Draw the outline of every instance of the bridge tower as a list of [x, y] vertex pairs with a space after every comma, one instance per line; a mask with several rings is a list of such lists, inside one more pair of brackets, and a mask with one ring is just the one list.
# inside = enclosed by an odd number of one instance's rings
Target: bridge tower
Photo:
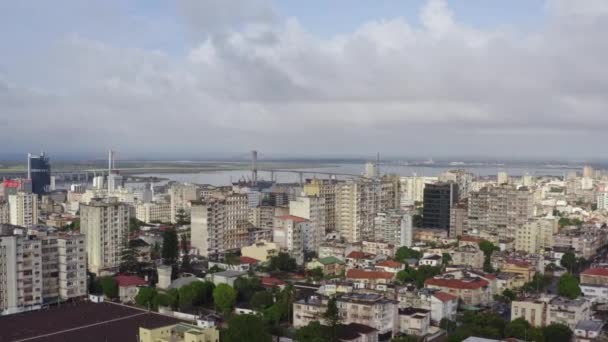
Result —
[[255, 185], [257, 184], [258, 173], [257, 158], [257, 150], [254, 150], [250, 153], [252, 153], [252, 184]]

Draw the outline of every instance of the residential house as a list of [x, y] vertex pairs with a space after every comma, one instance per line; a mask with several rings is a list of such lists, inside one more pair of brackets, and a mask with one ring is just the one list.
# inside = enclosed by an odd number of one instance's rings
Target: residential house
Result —
[[119, 275], [114, 277], [114, 278], [118, 285], [119, 291], [119, 298], [121, 302], [126, 303], [134, 302], [135, 298], [139, 292], [139, 288], [143, 286], [147, 286], [148, 284], [144, 279], [137, 276], [127, 275]]

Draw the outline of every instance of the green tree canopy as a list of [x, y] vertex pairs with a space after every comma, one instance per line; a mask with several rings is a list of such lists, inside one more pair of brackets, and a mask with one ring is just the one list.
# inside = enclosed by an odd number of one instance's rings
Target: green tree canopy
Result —
[[571, 273], [575, 271], [577, 263], [576, 255], [573, 251], [569, 250], [563, 255], [560, 261], [562, 267], [566, 268]]
[[179, 289], [178, 292], [179, 293], [178, 300], [178, 304], [180, 309], [182, 310], [186, 310], [192, 307], [194, 303], [197, 293], [196, 295], [195, 289], [193, 286], [187, 285], [189, 286], [184, 286]]
[[138, 292], [138, 293], [135, 298], [135, 302], [140, 306], [156, 308], [154, 304], [155, 304], [154, 300], [158, 293], [157, 293], [156, 289], [147, 287], [141, 287]]
[[[233, 315], [228, 321], [228, 329], [224, 330], [220, 341], [227, 342], [241, 342], [245, 341], [252, 342], [271, 342], [272, 338], [269, 327], [266, 324], [261, 317], [254, 315]], [[216, 288], [220, 288], [220, 286], [226, 284], [221, 284]]]
[[544, 328], [543, 331], [545, 341], [550, 342], [567, 342], [571, 341], [573, 333], [569, 327], [565, 325], [556, 323], [552, 323]]
[[207, 281], [202, 282], [194, 282], [188, 285], [192, 287], [194, 293], [193, 304], [197, 306], [202, 306], [213, 303], [213, 291], [215, 287], [214, 283]]
[[271, 256], [269, 268], [274, 271], [291, 272], [295, 271], [297, 268], [297, 264], [295, 259], [291, 257], [288, 253], [281, 252], [277, 255], [272, 257]]
[[571, 299], [575, 299], [581, 295], [581, 290], [579, 286], [579, 280], [571, 274], [567, 273], [560, 277], [558, 284], [558, 294]]
[[405, 263], [406, 259], [419, 259], [422, 257], [422, 253], [418, 251], [405, 246], [401, 246], [396, 252], [395, 257], [396, 261], [403, 263]]
[[264, 289], [262, 288], [260, 279], [256, 277], [238, 277], [234, 282], [234, 288], [237, 292], [237, 300], [240, 302], [249, 302], [254, 294], [259, 291]]
[[99, 283], [102, 289], [104, 296], [110, 298], [117, 298], [119, 294], [119, 291], [118, 284], [114, 278], [110, 276], [106, 276], [99, 278]]
[[297, 342], [330, 342], [330, 332], [328, 327], [320, 324], [318, 321], [313, 321], [307, 325], [297, 330], [294, 339]]
[[189, 252], [190, 254], [190, 242], [185, 234], [181, 236], [180, 246], [183, 256], [181, 262], [180, 268], [182, 272], [192, 272], [192, 269]]
[[264, 290], [257, 292], [251, 297], [250, 303], [251, 307], [255, 310], [262, 310], [267, 308], [273, 305], [274, 303], [274, 297], [272, 293], [268, 291]]
[[226, 284], [219, 284], [213, 291], [213, 297], [215, 305], [219, 310], [225, 314], [229, 314], [231, 311], [236, 301], [237, 296], [237, 292], [233, 288]]
[[338, 341], [338, 327], [342, 320], [339, 310], [337, 306], [337, 300], [335, 297], [331, 297], [328, 302], [326, 311], [323, 315], [323, 318], [329, 327], [330, 337], [330, 341], [334, 342]]
[[176, 230], [173, 227], [164, 231], [163, 236], [163, 240], [161, 256], [165, 265], [169, 265], [176, 266], [179, 254], [178, 245], [178, 238]]
[[404, 270], [397, 272], [397, 278], [400, 282], [405, 283], [411, 282], [420, 288], [424, 286], [424, 282], [428, 279], [440, 274], [442, 270], [440, 266], [432, 266], [424, 265], [415, 269], [408, 266]]
[[520, 317], [508, 323], [505, 328], [505, 337], [511, 337], [524, 340], [527, 335], [527, 332], [531, 327], [530, 323], [525, 319]]

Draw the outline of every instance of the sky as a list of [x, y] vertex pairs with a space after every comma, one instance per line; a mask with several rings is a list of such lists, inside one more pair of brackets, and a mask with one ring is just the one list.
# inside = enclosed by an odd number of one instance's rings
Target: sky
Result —
[[197, 158], [245, 155], [254, 148], [267, 157], [325, 157], [374, 156], [376, 152], [395, 157], [422, 157], [479, 156], [511, 159], [532, 158], [602, 159], [608, 122], [608, 39], [608, 2], [603, 0], [513, 0], [509, 1], [389, 0], [104, 0], [13, 1], [0, 0], [0, 157], [44, 150], [51, 155], [103, 157], [110, 147], [131, 158]]

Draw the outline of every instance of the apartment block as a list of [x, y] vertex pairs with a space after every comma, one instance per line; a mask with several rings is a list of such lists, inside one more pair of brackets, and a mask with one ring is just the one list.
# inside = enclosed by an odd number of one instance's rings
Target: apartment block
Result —
[[274, 218], [277, 216], [289, 215], [290, 207], [282, 207], [270, 206], [264, 205], [266, 206], [248, 207], [248, 221], [255, 227], [263, 229], [272, 229], [274, 224]]
[[120, 264], [122, 251], [126, 246], [128, 238], [129, 220], [129, 205], [118, 201], [111, 197], [106, 199], [94, 199], [88, 204], [80, 204], [81, 217], [80, 230], [86, 237], [86, 245], [89, 271], [98, 275], [103, 274], [112, 274], [117, 272]]
[[516, 230], [515, 237], [515, 250], [530, 253], [532, 254], [539, 253], [545, 248], [552, 248], [554, 244], [553, 236], [558, 232], [558, 221], [552, 217], [551, 219], [543, 218], [541, 219], [534, 219], [527, 222]]
[[299, 217], [291, 215], [286, 215], [284, 216], [276, 217], [273, 232], [273, 241], [281, 248], [287, 251], [296, 261], [300, 266], [304, 261], [304, 251], [310, 251], [312, 246], [310, 242], [314, 239], [311, 227], [311, 223], [309, 220]]
[[326, 216], [325, 199], [321, 197], [305, 196], [307, 197], [299, 197], [294, 201], [289, 201], [289, 214], [295, 216], [304, 218], [309, 220], [310, 226], [312, 233], [310, 237], [305, 243], [305, 249], [311, 251], [317, 252], [320, 245], [325, 239], [326, 233]]
[[325, 226], [326, 232], [332, 232], [336, 230], [336, 180], [327, 180], [313, 179], [308, 181], [304, 186], [303, 191], [306, 196], [317, 196], [323, 198], [325, 203]]
[[350, 180], [336, 185], [336, 231], [348, 242], [356, 242], [366, 239], [371, 241], [374, 237], [374, 219], [378, 210], [378, 205], [381, 189], [380, 183], [369, 180]]
[[377, 214], [374, 220], [374, 237], [376, 241], [381, 241], [388, 242], [402, 246], [412, 247], [413, 241], [413, 220], [410, 212], [398, 209], [392, 209], [387, 212], [382, 212]]
[[164, 223], [171, 222], [171, 204], [168, 202], [152, 202], [148, 203], [139, 203], [135, 206], [136, 218], [140, 221], [147, 223]]
[[177, 214], [182, 211], [183, 211], [187, 218], [190, 214], [190, 202], [198, 199], [199, 193], [197, 186], [193, 184], [174, 184], [169, 188], [170, 204], [170, 215], [171, 223], [177, 223]]
[[248, 199], [246, 194], [231, 194], [221, 197], [212, 197], [205, 200], [192, 202], [191, 221], [191, 245], [196, 248], [199, 255], [207, 257], [211, 255], [220, 255], [230, 251], [240, 250], [244, 246], [249, 245], [249, 229], [251, 225], [248, 221]]
[[16, 193], [9, 195], [9, 212], [10, 224], [25, 227], [30, 227], [38, 223], [38, 198], [37, 194], [20, 191]]

